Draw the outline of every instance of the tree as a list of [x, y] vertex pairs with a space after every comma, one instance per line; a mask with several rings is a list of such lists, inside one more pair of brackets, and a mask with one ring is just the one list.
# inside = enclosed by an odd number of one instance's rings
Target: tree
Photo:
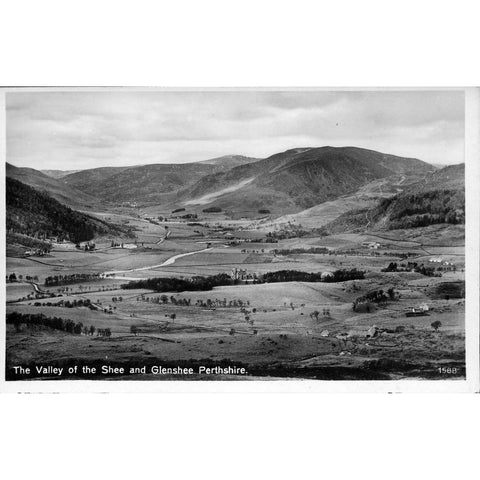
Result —
[[431, 324], [432, 328], [436, 331], [434, 332], [438, 332], [438, 330], [442, 325], [440, 321], [438, 320], [436, 321], [435, 321]]
[[135, 325], [131, 325], [130, 330], [130, 332], [136, 336], [137, 336], [138, 332], [138, 327]]

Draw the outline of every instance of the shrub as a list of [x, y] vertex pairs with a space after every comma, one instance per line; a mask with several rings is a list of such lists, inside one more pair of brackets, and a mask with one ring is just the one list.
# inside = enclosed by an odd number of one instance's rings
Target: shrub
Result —
[[442, 325], [440, 321], [438, 320], [436, 321], [434, 321], [431, 325], [433, 329], [434, 329], [436, 333], [438, 330]]
[[205, 213], [218, 213], [222, 211], [223, 210], [219, 207], [208, 207], [208, 208], [201, 210]]

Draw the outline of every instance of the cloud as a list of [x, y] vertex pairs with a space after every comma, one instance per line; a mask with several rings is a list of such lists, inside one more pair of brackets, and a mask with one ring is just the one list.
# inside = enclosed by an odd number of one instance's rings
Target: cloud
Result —
[[140, 92], [118, 90], [89, 92], [7, 92], [7, 160], [16, 165], [44, 169], [77, 169], [111, 165], [130, 165], [150, 163], [177, 163], [202, 160], [228, 154], [241, 154], [262, 158], [295, 146], [354, 145], [400, 155], [408, 155], [435, 163], [449, 164], [463, 161], [464, 117], [464, 94], [460, 91], [255, 91], [148, 91]]

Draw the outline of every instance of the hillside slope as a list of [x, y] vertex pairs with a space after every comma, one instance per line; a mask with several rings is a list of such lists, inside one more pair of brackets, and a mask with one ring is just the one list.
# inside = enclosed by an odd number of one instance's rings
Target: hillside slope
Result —
[[355, 191], [363, 185], [376, 179], [401, 174], [422, 176], [433, 171], [434, 167], [420, 160], [398, 157], [377, 152], [353, 147], [336, 148], [331, 147], [305, 148], [289, 150], [256, 162], [240, 166], [202, 178], [188, 189], [178, 192], [177, 201], [183, 201], [189, 204], [205, 204], [205, 196], [209, 203], [224, 209], [239, 209], [255, 211], [260, 208], [267, 208], [275, 212], [287, 213], [304, 209]]
[[200, 162], [177, 164], [153, 164], [129, 167], [109, 167], [84, 170], [65, 176], [62, 180], [64, 184], [81, 190], [87, 194], [104, 200], [118, 203], [125, 202], [137, 202], [141, 204], [150, 204], [168, 202], [172, 193], [179, 189], [187, 187], [196, 182], [200, 178], [218, 172], [228, 170], [234, 166], [257, 161], [258, 159], [248, 157], [231, 155]]
[[44, 169], [40, 172], [52, 178], [58, 179], [74, 173], [78, 172], [78, 170], [67, 170], [46, 170]]
[[373, 209], [353, 210], [342, 215], [325, 227], [329, 233], [336, 233], [368, 230], [386, 230], [412, 228], [444, 223], [449, 224], [465, 224], [465, 168], [464, 163], [445, 167], [426, 176], [424, 180], [410, 185], [402, 192], [392, 197], [381, 200]]
[[6, 177], [17, 180], [38, 190], [43, 191], [61, 203], [65, 204], [73, 208], [82, 209], [94, 208], [100, 202], [96, 198], [89, 194], [74, 187], [65, 185], [61, 179], [52, 178], [37, 170], [29, 168], [19, 168], [7, 163], [6, 166]]
[[88, 241], [98, 234], [114, 234], [127, 233], [118, 227], [67, 207], [45, 193], [37, 190], [17, 180], [6, 177], [6, 224], [7, 232], [34, 236], [56, 236], [62, 238], [69, 238], [72, 242]]

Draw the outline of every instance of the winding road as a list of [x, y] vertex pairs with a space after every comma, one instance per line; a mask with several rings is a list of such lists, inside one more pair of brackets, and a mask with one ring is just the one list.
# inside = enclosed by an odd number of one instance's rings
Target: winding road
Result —
[[[212, 249], [212, 247], [207, 247], [207, 248], [200, 250], [193, 251], [175, 255], [167, 259], [163, 263], [151, 266], [142, 267], [131, 269], [126, 270], [108, 271], [102, 274], [107, 277], [112, 278], [127, 279], [124, 276], [120, 277], [116, 277], [116, 275], [135, 272], [140, 271], [145, 271], [163, 267], [171, 265], [178, 259], [182, 257], [188, 256], [207, 251]], [[138, 280], [138, 278], [134, 278], [134, 280]]]

